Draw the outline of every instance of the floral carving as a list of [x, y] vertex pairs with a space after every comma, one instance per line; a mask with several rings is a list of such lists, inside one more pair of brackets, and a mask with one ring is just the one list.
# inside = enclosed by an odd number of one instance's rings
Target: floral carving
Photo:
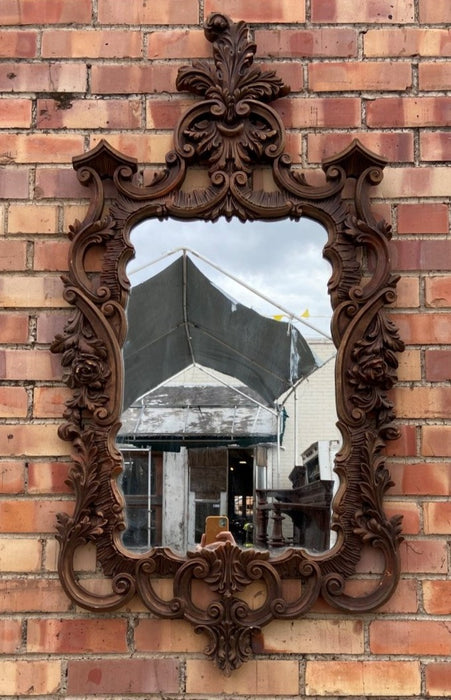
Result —
[[85, 409], [93, 413], [105, 405], [110, 400], [105, 390], [107, 382], [111, 376], [111, 371], [108, 364], [108, 356], [105, 343], [95, 336], [92, 329], [81, 312], [77, 311], [67, 326], [65, 335], [57, 335], [51, 347], [52, 352], [59, 352], [63, 354], [61, 363], [64, 369], [63, 379], [73, 391], [73, 396], [67, 403], [67, 409], [65, 416], [69, 418], [73, 412]]
[[[394, 415], [392, 402], [387, 396], [386, 392], [392, 388], [397, 378], [396, 372], [398, 364], [396, 354], [404, 349], [404, 344], [400, 339], [392, 322], [387, 318], [383, 312], [378, 312], [374, 318], [371, 325], [363, 338], [357, 341], [351, 353], [353, 363], [348, 372], [349, 381], [354, 390], [351, 396], [352, 403], [367, 414], [374, 412], [376, 419], [376, 426], [388, 437], [396, 437], [393, 426]], [[387, 431], [392, 432], [388, 436]]]

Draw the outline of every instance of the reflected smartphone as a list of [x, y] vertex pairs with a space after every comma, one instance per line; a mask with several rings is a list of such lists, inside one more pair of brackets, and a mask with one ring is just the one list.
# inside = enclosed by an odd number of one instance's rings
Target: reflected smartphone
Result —
[[227, 516], [207, 516], [205, 523], [205, 546], [212, 543], [216, 541], [216, 537], [220, 532], [224, 531], [228, 531], [229, 527], [229, 521]]

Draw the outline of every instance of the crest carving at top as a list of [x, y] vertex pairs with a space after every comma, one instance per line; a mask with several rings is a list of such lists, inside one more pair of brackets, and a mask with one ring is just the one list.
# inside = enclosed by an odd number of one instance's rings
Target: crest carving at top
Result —
[[190, 147], [194, 149], [198, 160], [209, 164], [211, 173], [220, 170], [230, 173], [239, 170], [250, 172], [255, 163], [267, 161], [279, 155], [283, 146], [280, 140], [280, 119], [276, 112], [264, 104], [286, 94], [290, 90], [273, 71], [263, 71], [253, 65], [253, 59], [256, 49], [255, 43], [249, 41], [247, 27], [242, 21], [234, 25], [222, 14], [213, 14], [208, 20], [205, 30], [206, 36], [213, 44], [214, 66], [206, 61], [195, 61], [192, 66], [180, 68], [176, 84], [178, 90], [191, 92], [205, 99], [187, 112], [178, 128], [178, 137], [183, 151], [188, 154]]

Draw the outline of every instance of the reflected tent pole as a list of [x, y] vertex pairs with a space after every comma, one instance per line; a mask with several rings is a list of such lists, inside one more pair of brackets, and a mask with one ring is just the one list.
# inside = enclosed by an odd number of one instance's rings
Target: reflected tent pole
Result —
[[293, 421], [294, 437], [293, 444], [294, 454], [293, 463], [294, 468], [297, 464], [298, 437], [297, 409], [297, 387], [295, 386], [293, 394], [294, 403], [293, 408], [293, 414], [294, 412]]
[[[277, 427], [277, 472], [276, 470], [277, 476], [277, 488], [281, 487], [280, 486], [280, 460], [281, 444], [280, 440], [281, 430], [281, 413], [280, 406], [278, 406]], [[274, 484], [272, 484], [272, 488], [274, 488]]]
[[152, 544], [151, 539], [151, 529], [152, 515], [151, 511], [152, 503], [152, 495], [151, 487], [152, 489], [151, 478], [152, 449], [148, 449], [148, 462], [147, 467], [148, 471], [147, 498], [147, 528], [148, 538], [147, 547], [150, 548]]

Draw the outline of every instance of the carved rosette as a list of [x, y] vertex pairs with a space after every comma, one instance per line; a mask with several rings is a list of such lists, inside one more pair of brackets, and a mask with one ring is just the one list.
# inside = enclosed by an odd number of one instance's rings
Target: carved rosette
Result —
[[[180, 70], [176, 86], [200, 97], [181, 119], [174, 133], [174, 149], [166, 156], [166, 166], [147, 187], [135, 184], [136, 161], [119, 153], [102, 140], [91, 152], [73, 159], [80, 181], [92, 189], [92, 202], [84, 222], [75, 222], [70, 233], [69, 274], [64, 277], [65, 299], [75, 308], [62, 335], [56, 337], [51, 351], [61, 353], [64, 379], [72, 393], [58, 434], [74, 443], [75, 457], [69, 480], [77, 497], [73, 515], [58, 517], [59, 573], [67, 594], [79, 605], [91, 610], [113, 610], [124, 604], [137, 592], [148, 609], [157, 616], [186, 619], [207, 638], [206, 652], [226, 673], [240, 666], [252, 653], [253, 635], [274, 618], [291, 619], [308, 612], [320, 593], [331, 605], [344, 610], [366, 611], [384, 603], [394, 590], [399, 574], [400, 517], [385, 518], [382, 499], [391, 482], [383, 454], [385, 442], [396, 437], [393, 407], [387, 394], [396, 381], [397, 355], [404, 347], [384, 307], [395, 300], [396, 277], [391, 274], [388, 244], [391, 228], [374, 218], [369, 201], [369, 189], [380, 182], [385, 161], [354, 141], [345, 151], [324, 162], [325, 180], [322, 186], [311, 186], [284, 152], [284, 129], [279, 115], [268, 103], [288, 91], [275, 74], [252, 66], [256, 47], [249, 39], [247, 26], [217, 13], [209, 18], [205, 31], [213, 46], [214, 63], [200, 61]], [[336, 374], [336, 402], [343, 444], [335, 463], [342, 482], [334, 505], [333, 522], [338, 541], [332, 550], [318, 555], [290, 548], [277, 556], [265, 551], [241, 549], [229, 543], [214, 550], [205, 549], [180, 555], [161, 547], [139, 557], [126, 552], [120, 542], [123, 519], [123, 498], [115, 483], [123, 462], [115, 446], [122, 400], [123, 375], [121, 354], [126, 332], [125, 309], [129, 287], [125, 267], [133, 252], [128, 236], [131, 226], [146, 218], [175, 218], [215, 220], [218, 216], [273, 220], [288, 217], [298, 219], [305, 214], [323, 223], [329, 232], [324, 254], [334, 269], [328, 286], [333, 310], [332, 333], [337, 349]], [[365, 544], [382, 550], [385, 568], [373, 591], [358, 598], [346, 594], [346, 579], [352, 575]], [[78, 546], [94, 542], [104, 573], [112, 578], [112, 592], [104, 596], [86, 590], [74, 571], [73, 560]], [[181, 189], [190, 166], [207, 168], [211, 184], [202, 191]], [[254, 190], [252, 174], [256, 167], [270, 168], [276, 189], [270, 192]], [[253, 610], [245, 600], [246, 588], [258, 581], [266, 592], [263, 603]], [[173, 579], [173, 597], [169, 600], [161, 599], [153, 582], [161, 576]], [[86, 255], [94, 247], [102, 260], [100, 272], [87, 272]], [[282, 582], [287, 578], [298, 580], [298, 596], [285, 601]], [[191, 595], [195, 582], [208, 588], [208, 602], [202, 607]], [[355, 182], [353, 202], [345, 202], [341, 193], [349, 179]], [[112, 206], [106, 211], [104, 183], [109, 180], [115, 194]], [[364, 259], [371, 258], [371, 268], [361, 266]]]

